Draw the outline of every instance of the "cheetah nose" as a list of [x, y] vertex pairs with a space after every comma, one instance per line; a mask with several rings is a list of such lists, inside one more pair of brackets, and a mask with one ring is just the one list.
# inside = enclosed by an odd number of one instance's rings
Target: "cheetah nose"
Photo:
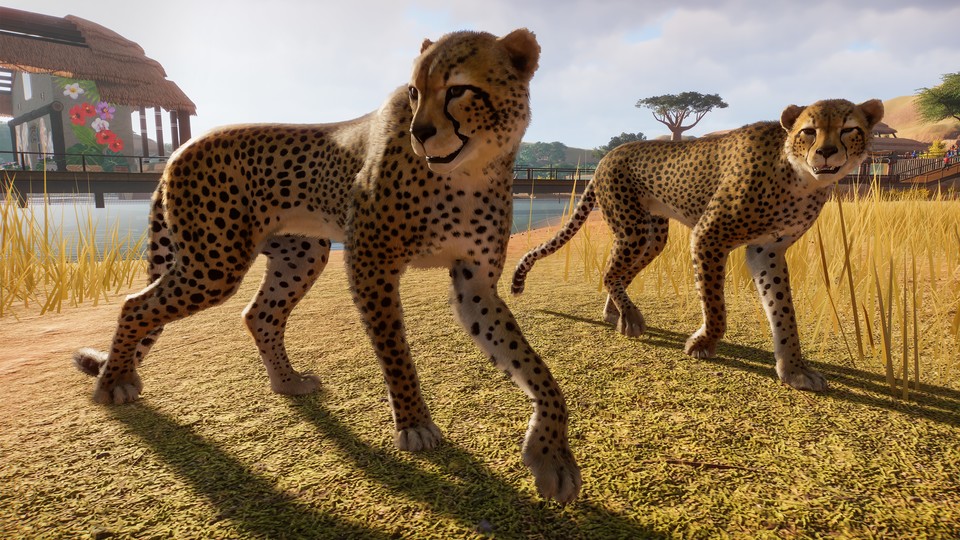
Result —
[[826, 159], [838, 152], [838, 148], [835, 146], [825, 146], [820, 148], [815, 153], [822, 156]]
[[413, 125], [410, 130], [412, 135], [422, 144], [423, 144], [438, 132], [435, 127], [431, 125]]

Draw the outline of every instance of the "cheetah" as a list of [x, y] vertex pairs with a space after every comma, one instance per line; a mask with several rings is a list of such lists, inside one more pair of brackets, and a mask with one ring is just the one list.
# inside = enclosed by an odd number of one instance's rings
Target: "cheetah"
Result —
[[530, 122], [529, 83], [538, 66], [540, 48], [533, 33], [522, 28], [500, 38], [483, 32], [457, 32], [423, 43], [408, 85], [395, 90], [378, 111], [352, 121], [326, 125], [244, 125], [224, 127], [189, 142], [171, 158], [153, 200], [149, 287], [125, 299], [109, 353], [81, 349], [74, 358], [80, 369], [96, 377], [94, 400], [100, 403], [126, 403], [138, 399], [143, 386], [136, 369], [166, 324], [219, 304], [232, 295], [259, 252], [267, 256], [267, 269], [257, 294], [242, 313], [255, 340], [274, 392], [299, 395], [317, 390], [319, 377], [293, 370], [284, 347], [284, 330], [288, 315], [324, 270], [332, 241], [342, 241], [350, 291], [382, 369], [395, 427], [394, 442], [401, 450], [416, 451], [434, 448], [442, 439], [425, 403], [405, 333], [399, 284], [406, 267], [448, 267], [451, 280], [450, 302], [456, 317], [482, 351], [529, 396], [533, 409], [522, 450], [523, 462], [531, 469], [539, 494], [565, 504], [577, 498], [581, 484], [580, 470], [569, 448], [567, 429], [568, 413], [563, 393], [541, 357], [528, 344], [507, 304], [498, 296], [497, 283], [503, 271], [512, 218], [512, 167], [522, 136]]
[[666, 244], [669, 218], [692, 228], [691, 249], [704, 324], [685, 343], [685, 353], [696, 358], [711, 358], [727, 327], [723, 288], [727, 255], [735, 248], [745, 245], [746, 260], [762, 302], [773, 336], [776, 371], [780, 380], [794, 388], [819, 392], [827, 390], [827, 380], [805, 362], [801, 352], [785, 257], [786, 250], [815, 222], [835, 183], [857, 167], [867, 155], [871, 130], [883, 117], [883, 102], [873, 99], [857, 105], [845, 100], [823, 100], [806, 107], [790, 105], [781, 113], [780, 122], [759, 122], [718, 136], [680, 142], [654, 141], [634, 142], [618, 146], [601, 160], [573, 215], [553, 238], [527, 253], [517, 265], [511, 286], [514, 294], [522, 293], [526, 276], [536, 261], [555, 252], [574, 236], [597, 203], [614, 235], [613, 249], [602, 277], [608, 296], [602, 316], [625, 336], [639, 336], [647, 330], [644, 319], [625, 291], [636, 275], [660, 253]]

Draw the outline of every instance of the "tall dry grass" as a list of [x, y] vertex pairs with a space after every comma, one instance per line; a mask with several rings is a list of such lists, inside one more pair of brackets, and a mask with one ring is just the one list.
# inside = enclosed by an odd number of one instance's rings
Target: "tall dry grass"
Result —
[[[787, 257], [805, 352], [818, 356], [840, 341], [850, 367], [880, 369], [892, 393], [906, 398], [924, 382], [943, 385], [960, 377], [960, 199], [922, 191], [892, 192], [871, 188], [866, 195], [830, 199], [814, 226], [788, 250]], [[669, 241], [663, 252], [638, 276], [629, 289], [633, 297], [670, 295], [680, 299], [680, 317], [696, 320], [701, 317], [690, 254], [690, 230], [672, 222]], [[602, 289], [602, 276], [613, 242], [607, 227], [585, 227], [558, 255], [567, 259], [566, 278], [579, 276]], [[767, 326], [741, 247], [729, 256], [726, 288], [728, 305], [747, 305], [761, 327]]]
[[[96, 243], [99, 225], [88, 215], [82, 216], [77, 206], [73, 206], [74, 216], [63, 215], [68, 211], [61, 208], [60, 215], [56, 215], [44, 196], [44, 204], [20, 207], [18, 194], [11, 177], [5, 176], [1, 181], [5, 183], [5, 194], [0, 200], [0, 317], [15, 316], [18, 309], [39, 307], [40, 313], [59, 312], [66, 306], [76, 306], [86, 302], [98, 303], [132, 286], [134, 280], [142, 277], [146, 264], [142, 256], [147, 239], [146, 232], [136, 239], [119, 235], [119, 224], [107, 225], [106, 242]], [[54, 221], [65, 224], [70, 218], [76, 223], [76, 235], [64, 233], [64, 227], [52, 225]]]

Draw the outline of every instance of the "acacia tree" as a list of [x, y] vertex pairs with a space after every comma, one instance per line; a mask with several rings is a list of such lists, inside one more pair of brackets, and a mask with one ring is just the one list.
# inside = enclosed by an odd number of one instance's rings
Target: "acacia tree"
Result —
[[921, 119], [930, 123], [934, 123], [946, 118], [952, 117], [960, 121], [960, 73], [950, 73], [941, 76], [942, 83], [938, 86], [931, 88], [919, 88], [916, 103]]
[[[639, 108], [648, 108], [652, 110], [654, 118], [665, 125], [670, 129], [673, 141], [679, 141], [683, 132], [692, 128], [709, 112], [715, 108], [725, 108], [729, 106], [716, 94], [703, 94], [696, 92], [684, 92], [679, 94], [671, 94], [640, 99], [635, 106]], [[694, 119], [691, 124], [683, 125], [690, 118]]]
[[611, 150], [623, 144], [630, 142], [646, 140], [646, 136], [641, 132], [633, 133], [624, 132], [619, 135], [611, 137], [610, 141], [605, 145], [595, 148], [593, 153], [596, 158], [601, 158]]

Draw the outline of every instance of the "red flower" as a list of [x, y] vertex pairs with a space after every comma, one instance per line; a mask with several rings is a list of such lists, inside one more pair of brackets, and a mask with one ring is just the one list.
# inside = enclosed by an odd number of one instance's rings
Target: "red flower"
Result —
[[123, 150], [124, 144], [122, 140], [118, 137], [114, 136], [114, 138], [109, 144], [109, 149], [114, 152], [118, 153]]
[[83, 113], [82, 109], [80, 105], [74, 105], [69, 111], [69, 113], [72, 124], [77, 125], [82, 125], [85, 121], [86, 118]]
[[96, 142], [99, 144], [110, 144], [117, 139], [117, 135], [109, 129], [105, 129], [96, 133]]
[[89, 103], [85, 102], [80, 105], [84, 118], [92, 116], [97, 116], [96, 109]]

